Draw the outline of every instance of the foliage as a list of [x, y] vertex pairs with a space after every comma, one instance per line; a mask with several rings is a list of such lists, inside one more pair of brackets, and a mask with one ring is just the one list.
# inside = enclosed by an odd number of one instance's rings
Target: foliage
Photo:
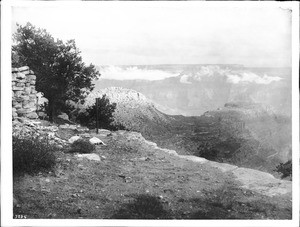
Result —
[[17, 23], [18, 28], [16, 32], [13, 36], [15, 44], [12, 49], [12, 57], [13, 67], [17, 67], [27, 65], [34, 71], [37, 77], [36, 84], [36, 90], [44, 93], [44, 96], [49, 100], [47, 110], [51, 122], [54, 115], [64, 107], [66, 100], [72, 100], [76, 102], [80, 101], [84, 103], [84, 99], [93, 88], [92, 80], [96, 78], [100, 75], [93, 64], [86, 66], [81, 57], [79, 49], [77, 48], [74, 40], [69, 40], [65, 42], [61, 40], [57, 39], [56, 40], [44, 29], [37, 28], [28, 22], [25, 26], [19, 25]]
[[275, 171], [276, 171], [282, 174], [281, 178], [291, 177], [292, 175], [292, 160], [290, 160], [285, 163], [281, 163], [277, 166], [276, 167]]
[[89, 141], [81, 139], [77, 139], [79, 140], [74, 141], [71, 146], [71, 149], [68, 151], [71, 153], [90, 153], [95, 150], [95, 145], [90, 143]]
[[[114, 130], [125, 129], [122, 125], [114, 123], [114, 119], [113, 114], [115, 111], [116, 107], [116, 103], [111, 104], [109, 100], [106, 96], [107, 95], [103, 95], [99, 100], [98, 105], [98, 114], [99, 128], [103, 128], [111, 130]], [[95, 128], [96, 126], [96, 116], [97, 110], [96, 103], [88, 108], [87, 108], [85, 112], [79, 112], [77, 119], [78, 120], [80, 124], [85, 125], [91, 128]]]
[[50, 170], [54, 167], [56, 159], [54, 153], [55, 149], [55, 145], [50, 144], [47, 138], [40, 138], [32, 136], [28, 138], [22, 138], [17, 136], [13, 136], [13, 173], [16, 174], [25, 174], [23, 173], [33, 174], [44, 171]]
[[164, 208], [161, 201], [159, 197], [157, 197], [150, 195], [138, 195], [132, 203], [129, 203], [125, 205], [112, 216], [112, 218], [121, 219], [164, 219], [169, 218], [170, 215], [168, 213]]

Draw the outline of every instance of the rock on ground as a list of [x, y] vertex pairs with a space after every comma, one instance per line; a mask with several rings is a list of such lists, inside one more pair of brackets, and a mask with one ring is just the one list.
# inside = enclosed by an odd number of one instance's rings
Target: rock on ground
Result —
[[98, 138], [96, 137], [94, 137], [90, 139], [89, 142], [96, 145], [98, 144], [105, 145], [105, 143]]
[[95, 161], [101, 161], [100, 157], [99, 156], [99, 155], [92, 153], [94, 154], [77, 154], [76, 157], [80, 158], [84, 158]]
[[68, 143], [72, 143], [71, 144], [78, 140], [78, 139], [82, 139], [81, 138], [80, 136], [72, 136], [68, 141], [70, 142]]

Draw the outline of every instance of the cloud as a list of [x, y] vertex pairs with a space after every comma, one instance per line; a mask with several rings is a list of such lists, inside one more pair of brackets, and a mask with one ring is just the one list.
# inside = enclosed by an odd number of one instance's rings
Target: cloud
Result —
[[147, 2], [148, 6], [141, 4], [126, 4], [119, 6], [112, 4], [91, 4], [71, 6], [57, 4], [50, 7], [37, 6], [13, 7], [12, 17], [13, 31], [16, 30], [15, 22], [23, 24], [29, 21], [38, 27], [47, 29], [55, 38], [65, 39], [75, 39], [85, 61], [98, 65], [115, 65], [160, 64], [241, 64], [249, 66], [258, 66], [267, 67], [291, 65], [291, 32], [290, 17], [276, 6], [268, 8], [246, 7], [220, 7], [207, 5], [189, 4], [166, 4], [161, 6], [156, 3]]
[[250, 72], [243, 72], [239, 74], [241, 75], [235, 74], [227, 75], [227, 82], [235, 84], [242, 83], [248, 83], [265, 84], [269, 84], [274, 81], [279, 81], [283, 79], [280, 77], [272, 77], [265, 74], [263, 75], [265, 76], [261, 77], [258, 75], [254, 73]]
[[104, 79], [126, 80], [135, 80], [139, 79], [146, 80], [152, 80], [150, 81], [157, 80], [162, 80], [166, 78], [173, 77], [177, 76], [178, 74], [173, 73], [166, 71], [155, 69], [147, 69], [139, 68], [136, 66], [120, 67], [122, 66], [108, 66], [104, 67], [101, 67], [99, 71], [101, 74], [101, 78]]
[[201, 66], [197, 72], [189, 74], [185, 74], [181, 76], [180, 81], [182, 83], [188, 83], [190, 84], [192, 80], [195, 81], [202, 81], [204, 77], [205, 78], [208, 78], [213, 77], [216, 79], [220, 79], [225, 77], [227, 83], [237, 84], [242, 83], [247, 83], [266, 84], [270, 84], [270, 83], [282, 80], [282, 78], [281, 77], [277, 77], [267, 76], [269, 75], [265, 74], [262, 76], [250, 71], [246, 71], [246, 69], [242, 69], [227, 67], [223, 67], [216, 65], [208, 65], [206, 66]]
[[184, 76], [183, 74], [180, 78], [180, 82], [183, 83], [188, 84], [192, 84], [189, 80], [188, 82], [189, 76], [184, 74]]

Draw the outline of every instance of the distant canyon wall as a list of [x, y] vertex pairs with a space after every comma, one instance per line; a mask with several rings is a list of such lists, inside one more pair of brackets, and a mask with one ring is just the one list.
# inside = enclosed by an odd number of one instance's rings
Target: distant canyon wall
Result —
[[[265, 70], [251, 69], [233, 69], [230, 71], [225, 67], [210, 66], [204, 67], [202, 66], [184, 70], [180, 72], [174, 73], [176, 69], [172, 69], [173, 77], [157, 80], [135, 79], [128, 79], [131, 77], [136, 78], [138, 72], [148, 74], [159, 73], [160, 71], [152, 67], [150, 73], [145, 69], [141, 69], [131, 68], [127, 70], [115, 70], [110, 72], [102, 71], [103, 78], [95, 82], [95, 91], [110, 87], [121, 87], [135, 90], [143, 94], [154, 102], [157, 108], [164, 113], [173, 115], [200, 116], [205, 112], [219, 108], [223, 108], [226, 103], [231, 102], [245, 102], [260, 103], [273, 109], [275, 113], [291, 116], [291, 79], [289, 70], [283, 69], [269, 69]], [[117, 75], [120, 79], [108, 79], [116, 77]], [[106, 77], [106, 73], [113, 74]]]

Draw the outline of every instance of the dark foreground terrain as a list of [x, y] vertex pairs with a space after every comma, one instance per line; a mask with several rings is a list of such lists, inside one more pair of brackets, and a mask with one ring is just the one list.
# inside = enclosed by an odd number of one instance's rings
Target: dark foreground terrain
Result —
[[119, 131], [111, 136], [98, 137], [108, 145], [97, 145], [95, 153], [100, 156], [101, 161], [97, 161], [79, 158], [75, 155], [58, 151], [56, 154], [58, 162], [54, 170], [46, 174], [41, 174], [34, 176], [26, 175], [22, 177], [14, 177], [14, 195], [18, 202], [14, 209], [14, 215], [25, 215], [27, 219], [36, 218], [68, 218], [113, 219], [292, 219], [292, 203], [289, 196], [284, 195], [270, 197], [242, 188], [231, 173], [224, 173], [210, 165], [192, 162], [153, 148], [140, 139], [132, 136], [131, 132]]

